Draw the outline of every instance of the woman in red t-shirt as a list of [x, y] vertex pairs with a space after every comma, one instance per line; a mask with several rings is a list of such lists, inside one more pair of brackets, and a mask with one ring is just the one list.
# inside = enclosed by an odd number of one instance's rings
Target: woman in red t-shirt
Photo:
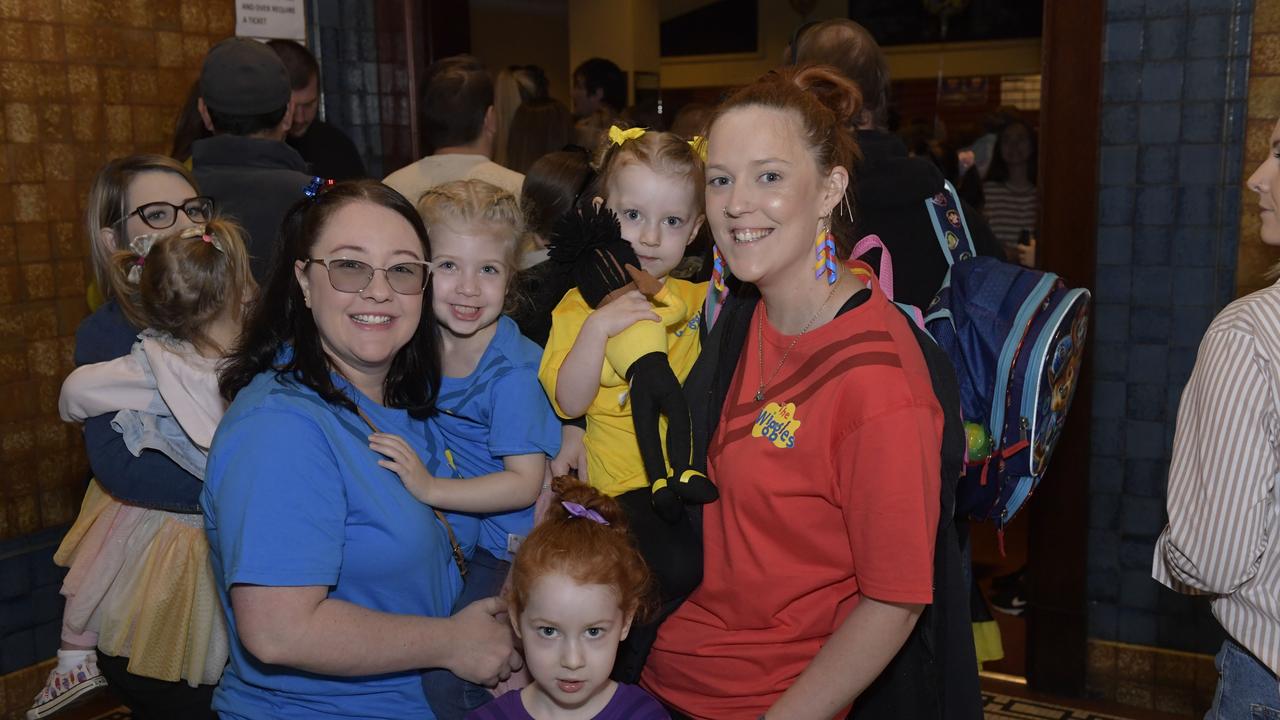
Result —
[[[696, 424], [705, 427], [709, 477], [720, 487], [721, 500], [704, 508], [704, 578], [702, 584], [660, 630], [641, 682], [677, 714], [697, 718], [841, 718], [895, 657], [894, 669], [876, 687], [898, 683], [886, 717], [955, 716], [939, 676], [956, 670], [955, 664], [899, 656], [942, 578], [947, 592], [966, 587], [953, 575], [935, 575], [936, 548], [958, 574], [958, 550], [942, 476], [958, 477], [961, 438], [954, 378], [943, 356], [881, 292], [864, 264], [847, 262], [856, 226], [849, 174], [860, 154], [847, 125], [862, 105], [857, 88], [828, 67], [777, 70], [734, 94], [715, 113], [708, 134], [707, 219], [726, 270], [742, 284], [726, 303], [687, 385]], [[980, 716], [971, 636], [962, 705], [964, 718]], [[967, 632], [967, 603], [958, 626]], [[940, 514], [949, 533], [939, 534]]]

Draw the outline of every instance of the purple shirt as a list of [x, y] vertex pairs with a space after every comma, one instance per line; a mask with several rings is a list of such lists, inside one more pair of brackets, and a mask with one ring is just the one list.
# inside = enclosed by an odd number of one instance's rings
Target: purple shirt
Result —
[[[593, 720], [669, 720], [670, 716], [659, 702], [637, 686], [619, 683], [611, 700]], [[519, 690], [512, 690], [466, 716], [466, 720], [534, 720], [522, 703]]]

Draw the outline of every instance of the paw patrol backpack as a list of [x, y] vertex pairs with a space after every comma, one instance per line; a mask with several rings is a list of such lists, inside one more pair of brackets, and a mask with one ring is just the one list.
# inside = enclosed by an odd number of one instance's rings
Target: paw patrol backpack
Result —
[[1060, 434], [1078, 382], [1089, 317], [1090, 293], [1084, 289], [1068, 289], [1058, 275], [976, 255], [962, 207], [950, 181], [944, 190], [925, 202], [940, 244], [950, 266], [944, 283], [924, 315], [925, 328], [950, 358], [956, 370], [969, 446], [968, 465], [957, 490], [957, 511], [977, 520], [992, 520], [1001, 531], [1026, 502], [1044, 474]]

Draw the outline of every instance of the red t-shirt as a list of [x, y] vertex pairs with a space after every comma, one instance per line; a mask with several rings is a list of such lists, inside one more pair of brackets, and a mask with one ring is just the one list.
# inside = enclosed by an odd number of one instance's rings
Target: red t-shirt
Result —
[[[709, 453], [709, 474], [722, 496], [704, 509], [704, 578], [699, 588], [662, 627], [643, 674], [642, 685], [670, 705], [696, 718], [757, 718], [793, 683], [864, 594], [882, 601], [925, 604], [932, 602], [933, 558], [940, 503], [940, 454], [944, 420], [922, 353], [905, 316], [874, 288], [870, 300], [799, 338], [760, 402], [754, 399], [761, 376], [756, 332], [764, 304], [758, 305]], [[794, 337], [780, 335], [765, 319], [763, 377], [771, 376]]]

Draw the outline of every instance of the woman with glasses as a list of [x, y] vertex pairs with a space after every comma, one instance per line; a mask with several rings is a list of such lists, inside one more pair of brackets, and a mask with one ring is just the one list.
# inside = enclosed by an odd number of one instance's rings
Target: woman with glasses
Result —
[[[232, 636], [231, 660], [213, 701], [221, 717], [432, 718], [419, 681], [421, 668], [445, 668], [470, 681], [491, 685], [508, 676], [514, 663], [509, 627], [493, 617], [505, 608], [495, 597], [475, 603], [449, 618], [465, 566], [451, 525], [410, 493], [369, 444], [372, 432], [395, 433], [407, 441], [433, 474], [444, 474], [443, 444], [425, 420], [432, 412], [440, 381], [436, 323], [422, 301], [430, 279], [427, 233], [418, 214], [398, 193], [373, 180], [338, 184], [295, 206], [284, 221], [281, 250], [237, 351], [220, 377], [223, 394], [232, 402], [212, 445], [202, 501], [215, 574]], [[468, 537], [473, 528], [458, 528], [457, 536]]]
[[[216, 607], [198, 500], [202, 482], [161, 452], [146, 449], [136, 457], [112, 425], [114, 412], [87, 419], [83, 428], [88, 459], [96, 479], [89, 484], [80, 514], [55, 555], [55, 562], [66, 567], [98, 550], [106, 531], [131, 519], [126, 550], [89, 582], [74, 570], [68, 574], [61, 592], [68, 597], [57, 664], [26, 717], [35, 720], [61, 710], [108, 682], [138, 718], [211, 717], [210, 700], [226, 657], [226, 638]], [[141, 328], [132, 325], [111, 293], [114, 254], [211, 219], [213, 202], [199, 195], [190, 172], [172, 159], [157, 155], [137, 155], [111, 161], [100, 170], [90, 190], [86, 221], [96, 285], [107, 298], [77, 329], [74, 359], [77, 366], [129, 356]]]

